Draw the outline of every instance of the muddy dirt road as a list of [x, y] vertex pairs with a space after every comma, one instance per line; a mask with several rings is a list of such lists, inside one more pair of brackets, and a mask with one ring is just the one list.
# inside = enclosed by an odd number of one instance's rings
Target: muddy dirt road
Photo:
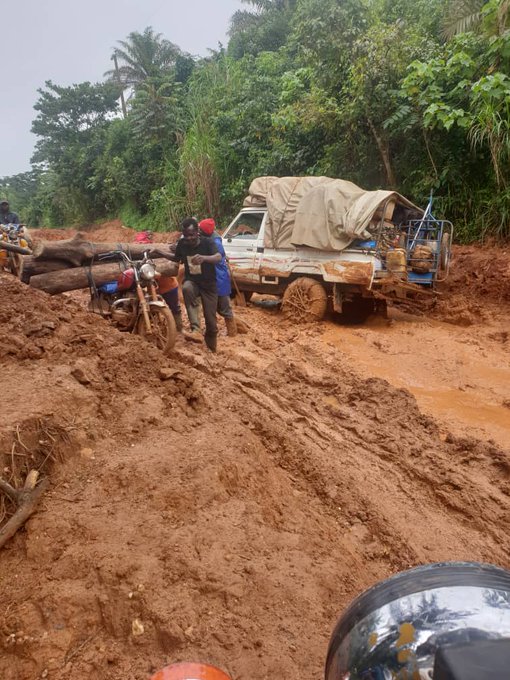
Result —
[[227, 669], [235, 680], [262, 680], [272, 677], [320, 680], [329, 636], [339, 613], [360, 591], [382, 578], [413, 565], [448, 559], [483, 560], [510, 567], [510, 501], [509, 276], [499, 273], [495, 280], [483, 263], [495, 254], [461, 251], [465, 269], [454, 277], [448, 300], [424, 316], [392, 309], [390, 322], [351, 327], [334, 321], [296, 329], [275, 311], [254, 306], [237, 311], [251, 327], [247, 335], [220, 338], [217, 357], [182, 342], [168, 359], [139, 339], [114, 332], [107, 323], [87, 314], [76, 300], [32, 292], [3, 275], [0, 279], [0, 363], [4, 398], [0, 453], [4, 478], [21, 479], [29, 467], [41, 467], [52, 483], [37, 513], [0, 553], [0, 676], [6, 680], [50, 678], [142, 680], [167, 662], [197, 658]]

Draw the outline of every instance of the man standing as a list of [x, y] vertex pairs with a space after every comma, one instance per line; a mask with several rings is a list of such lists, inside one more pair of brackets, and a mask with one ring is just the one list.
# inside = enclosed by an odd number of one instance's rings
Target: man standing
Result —
[[9, 202], [5, 199], [0, 202], [0, 224], [19, 224], [19, 218], [17, 214], [13, 212], [10, 212], [9, 206]]
[[216, 352], [217, 342], [217, 332], [216, 313], [218, 301], [216, 278], [216, 264], [221, 262], [221, 256], [213, 240], [200, 234], [197, 221], [193, 218], [185, 218], [181, 224], [182, 236], [176, 245], [174, 253], [166, 253], [158, 251], [160, 255], [172, 261], [184, 263], [185, 278], [182, 288], [184, 300], [191, 326], [192, 333], [200, 334], [200, 322], [198, 312], [198, 300], [201, 298], [205, 323], [205, 341], [207, 346], [212, 352]]
[[216, 227], [215, 220], [211, 218], [203, 219], [199, 224], [199, 229], [204, 235], [213, 239], [221, 256], [221, 261], [216, 266], [216, 276], [218, 299], [218, 305], [217, 310], [218, 314], [224, 318], [227, 330], [227, 335], [234, 336], [237, 334], [237, 328], [230, 300], [231, 288], [231, 283], [230, 274], [226, 259], [226, 255], [222, 243], [221, 236], [215, 232]]

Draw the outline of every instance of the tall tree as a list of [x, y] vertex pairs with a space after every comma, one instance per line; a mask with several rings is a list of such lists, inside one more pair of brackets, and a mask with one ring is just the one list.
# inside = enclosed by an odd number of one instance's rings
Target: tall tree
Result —
[[[152, 27], [147, 27], [142, 33], [134, 31], [129, 34], [127, 40], [117, 42], [121, 46], [114, 49], [114, 53], [121, 64], [119, 68], [119, 74], [121, 82], [125, 87], [134, 87], [135, 89], [149, 79], [159, 78], [176, 66], [178, 59], [183, 56], [178, 46], [163, 38], [160, 33], [155, 33]], [[117, 74], [114, 69], [106, 72], [105, 76], [116, 83]]]
[[238, 59], [247, 54], [256, 55], [264, 51], [276, 51], [285, 44], [291, 29], [291, 20], [297, 4], [297, 0], [242, 0], [243, 3], [251, 5], [253, 10], [239, 10], [231, 17], [229, 53]]

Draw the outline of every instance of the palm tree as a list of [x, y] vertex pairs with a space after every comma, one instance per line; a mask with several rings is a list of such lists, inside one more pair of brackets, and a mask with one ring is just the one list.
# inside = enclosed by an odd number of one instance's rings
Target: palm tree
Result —
[[486, 0], [451, 0], [448, 6], [443, 28], [443, 34], [445, 38], [449, 39], [457, 34], [466, 32], [478, 26], [481, 22], [482, 16], [481, 11]]
[[510, 10], [510, 0], [499, 0], [489, 6], [488, 0], [450, 0], [443, 25], [443, 35], [447, 40], [458, 34], [473, 30], [477, 31], [481, 30], [490, 35], [502, 35], [508, 26], [508, 21]]
[[120, 46], [114, 49], [114, 55], [121, 64], [117, 73], [115, 69], [107, 71], [104, 75], [116, 83], [120, 77], [120, 83], [125, 87], [132, 87], [136, 89], [148, 79], [157, 79], [174, 67], [178, 57], [182, 55], [181, 51], [176, 45], [165, 39], [159, 33], [155, 33], [152, 27], [147, 27], [142, 33], [136, 32], [130, 33], [126, 41], [118, 41]]

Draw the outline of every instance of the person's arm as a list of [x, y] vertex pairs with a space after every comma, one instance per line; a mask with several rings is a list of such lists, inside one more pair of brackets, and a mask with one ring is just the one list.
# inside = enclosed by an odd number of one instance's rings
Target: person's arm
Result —
[[191, 261], [194, 264], [210, 263], [215, 265], [221, 262], [222, 257], [217, 248], [216, 244], [209, 238], [208, 248], [209, 254], [201, 255], [203, 254], [198, 254], [193, 257]]
[[182, 262], [182, 257], [179, 252], [179, 248], [176, 248], [174, 253], [170, 251], [166, 252], [158, 249], [154, 249], [150, 251], [150, 254], [155, 256], [156, 255], [164, 258], [170, 261], [175, 262]]
[[217, 254], [211, 255], [204, 255], [198, 254], [194, 256], [191, 261], [192, 263], [197, 265], [199, 264], [206, 263], [217, 264], [221, 262], [221, 256], [219, 252], [215, 253]]

